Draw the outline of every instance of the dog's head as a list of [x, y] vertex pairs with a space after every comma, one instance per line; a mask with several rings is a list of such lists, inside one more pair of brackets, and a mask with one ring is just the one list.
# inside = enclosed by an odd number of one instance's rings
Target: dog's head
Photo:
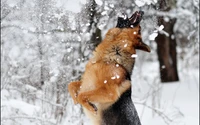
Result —
[[141, 36], [141, 31], [140, 22], [142, 19], [142, 17], [144, 13], [143, 11], [136, 11], [129, 19], [126, 15], [123, 17], [118, 17], [117, 27], [116, 25], [116, 27], [121, 29], [121, 33], [118, 35], [122, 34], [121, 35], [120, 37], [124, 38], [126, 35], [126, 39], [130, 40], [131, 42], [132, 40], [132, 47], [133, 45], [134, 49], [138, 49], [148, 52], [150, 52], [150, 47], [143, 42]]
[[141, 31], [140, 22], [142, 18], [143, 12], [141, 11], [136, 11], [130, 18], [124, 17], [126, 18], [120, 17], [118, 19], [117, 25], [115, 28], [111, 28], [106, 34], [104, 39], [101, 44], [97, 45], [99, 46], [94, 50], [95, 61], [102, 59], [107, 62], [112, 61], [122, 65], [131, 73], [135, 58], [134, 59], [134, 54], [136, 54], [136, 49], [139, 49], [148, 52], [150, 52], [150, 47], [144, 43], [143, 43], [141, 35]]

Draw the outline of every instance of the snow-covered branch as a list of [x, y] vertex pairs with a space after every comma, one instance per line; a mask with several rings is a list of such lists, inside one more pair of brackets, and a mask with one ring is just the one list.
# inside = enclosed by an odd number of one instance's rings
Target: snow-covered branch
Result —
[[55, 125], [57, 124], [47, 119], [41, 118], [41, 117], [27, 116], [11, 116], [9, 117], [3, 117], [1, 118], [1, 122], [5, 122], [3, 121], [8, 120], [22, 119], [26, 119], [37, 120], [41, 122], [50, 124], [51, 125]]
[[36, 99], [40, 100], [49, 104], [53, 106], [64, 108], [61, 104], [57, 104], [52, 102], [52, 101], [42, 98], [36, 96], [36, 92], [30, 92], [25, 90], [24, 92], [22, 89], [12, 88], [7, 88], [7, 90], [15, 90], [21, 93], [22, 94], [26, 95], [27, 98]]
[[150, 10], [152, 11], [146, 11], [144, 16], [153, 16], [151, 15], [156, 16], [160, 16], [172, 18], [179, 18], [184, 19], [186, 16], [189, 20], [190, 17], [194, 17], [195, 16], [194, 13], [191, 12], [191, 11], [184, 9], [177, 9], [169, 12], [163, 11]]
[[[57, 33], [68, 32], [64, 29], [54, 29], [46, 31], [39, 31], [27, 29], [23, 27], [15, 25], [5, 25], [1, 26], [1, 28], [2, 30], [8, 28], [16, 28], [28, 33], [35, 34], [48, 34]], [[75, 34], [75, 31], [71, 31], [69, 32], [74, 32]]]
[[25, 1], [26, 0], [20, 0], [20, 2], [19, 2], [15, 5], [12, 7], [7, 7], [9, 6], [5, 3], [7, 2], [2, 0], [1, 3], [1, 22], [9, 15], [13, 12], [20, 8], [24, 5]]
[[152, 110], [161, 117], [162, 117], [162, 118], [165, 122], [167, 125], [168, 125], [173, 122], [173, 118], [172, 120], [170, 117], [168, 117], [167, 113], [166, 115], [162, 109], [155, 108], [151, 106], [146, 104], [147, 103], [143, 103], [133, 102], [136, 104], [142, 105]]

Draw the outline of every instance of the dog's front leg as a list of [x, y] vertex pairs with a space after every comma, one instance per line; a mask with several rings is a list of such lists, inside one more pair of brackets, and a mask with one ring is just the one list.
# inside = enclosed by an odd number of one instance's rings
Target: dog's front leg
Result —
[[81, 81], [77, 81], [75, 82], [71, 82], [68, 86], [68, 90], [75, 104], [79, 103], [78, 102], [78, 98], [77, 100], [78, 94], [79, 89], [80, 91]]
[[114, 103], [119, 97], [120, 96], [118, 90], [118, 86], [113, 86], [115, 87], [111, 86], [113, 87], [111, 88], [102, 87], [91, 91], [80, 93], [78, 96], [78, 100], [81, 105], [87, 109], [95, 114], [98, 109], [97, 108], [94, 104], [95, 103]]
[[131, 81], [130, 80], [126, 80], [122, 82], [118, 89], [119, 90], [120, 96], [130, 88], [131, 88]]

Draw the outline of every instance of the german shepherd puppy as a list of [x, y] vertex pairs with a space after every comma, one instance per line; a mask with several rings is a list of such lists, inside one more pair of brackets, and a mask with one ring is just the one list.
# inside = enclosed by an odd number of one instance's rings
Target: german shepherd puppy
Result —
[[[144, 50], [145, 51], [150, 52], [150, 48], [142, 42], [141, 34], [140, 32], [141, 28], [139, 24], [142, 13], [140, 12], [135, 12], [131, 18], [127, 19], [118, 18], [118, 22], [117, 27], [109, 30], [105, 36], [104, 40], [96, 47], [93, 53], [93, 57], [89, 60], [86, 66], [85, 71], [80, 81], [72, 82], [68, 85], [68, 89], [70, 94], [73, 99], [75, 104], [79, 103], [82, 105], [85, 112], [91, 119], [94, 125], [101, 125], [102, 113], [105, 110], [115, 103], [124, 92], [131, 88], [131, 83], [130, 79], [126, 79], [131, 76], [130, 75], [132, 71], [134, 65], [135, 59], [136, 49]], [[120, 20], [121, 19], [124, 21], [120, 22]]]

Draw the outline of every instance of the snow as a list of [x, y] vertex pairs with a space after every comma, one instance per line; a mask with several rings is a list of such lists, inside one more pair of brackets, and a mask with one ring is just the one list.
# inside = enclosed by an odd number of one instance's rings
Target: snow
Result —
[[[3, 0], [1, 6], [2, 10], [1, 41], [2, 54], [1, 73], [1, 124], [6, 125], [90, 125], [89, 119], [84, 115], [80, 105], [74, 105], [73, 101], [69, 95], [67, 87], [68, 83], [79, 79], [92, 52], [92, 48], [91, 37], [95, 30], [95, 26], [92, 24], [92, 30], [88, 32], [88, 27], [90, 23], [84, 9], [88, 10], [86, 4], [90, 1], [84, 0], [37, 0], [33, 1], [13, 0]], [[122, 5], [116, 1], [112, 1], [94, 0], [97, 4], [97, 11], [100, 15], [94, 18], [94, 22], [98, 21], [97, 27], [102, 30], [102, 39], [109, 28], [116, 26], [116, 18], [119, 15], [124, 18], [128, 17], [122, 12], [127, 12], [129, 16], [135, 10], [141, 9], [145, 11], [144, 19], [141, 24], [143, 41], [152, 47], [152, 51], [150, 54], [137, 52], [137, 54], [130, 55], [133, 59], [137, 57], [132, 77], [132, 97], [143, 125], [166, 125], [165, 121], [170, 125], [199, 125], [199, 105], [199, 55], [199, 31], [198, 24], [199, 18], [198, 16], [199, 0], [185, 1], [183, 0], [177, 1], [177, 8], [168, 12], [163, 12], [156, 10], [150, 6], [142, 8], [143, 6], [157, 3], [157, 0], [136, 0], [134, 5], [132, 1], [127, 1]], [[190, 42], [184, 47], [181, 40], [177, 45], [180, 81], [171, 83], [161, 84], [159, 77], [159, 67], [156, 52], [156, 43], [148, 40], [155, 40], [159, 32], [163, 33], [167, 36], [178, 39], [179, 36], [185, 36]], [[165, 21], [169, 21], [172, 18], [176, 17], [177, 21], [174, 29], [177, 33], [170, 36], [164, 30], [164, 25], [157, 26], [157, 16], [164, 16]], [[41, 85], [41, 72], [44, 73], [44, 85]], [[174, 121], [163, 120], [165, 115]], [[113, 80], [121, 77], [115, 74], [112, 78]], [[125, 47], [129, 46], [126, 41], [122, 41]], [[94, 59], [90, 62], [94, 64], [98, 60]], [[126, 9], [131, 5], [134, 9]], [[161, 113], [160, 117], [155, 111]], [[120, 67], [117, 63], [115, 68]], [[106, 78], [103, 83], [107, 84]], [[138, 33], [133, 32], [133, 35]]]
[[[101, 30], [103, 30], [106, 25], [105, 22], [102, 22], [98, 24], [98, 28]], [[102, 15], [103, 15], [103, 14], [102, 13]]]
[[[163, 103], [162, 106], [164, 106], [166, 109], [165, 113], [166, 112], [169, 110], [173, 110], [171, 109], [176, 108], [184, 115], [180, 118], [178, 118], [178, 115], [174, 122], [173, 125], [181, 124], [182, 125], [198, 125], [199, 123], [198, 116], [199, 118], [198, 109], [199, 111], [198, 102], [198, 88], [194, 85], [190, 85], [191, 89], [192, 90], [188, 90], [188, 83], [182, 82], [179, 82], [175, 83], [163, 84], [162, 91], [161, 96], [162, 94], [161, 102]], [[142, 121], [143, 125], [147, 125], [149, 124], [151, 125], [156, 124], [160, 124], [160, 125], [164, 124], [162, 119], [157, 116], [153, 117], [153, 118], [148, 116], [151, 116], [151, 111], [148, 109], [147, 108], [142, 118]], [[136, 105], [136, 107], [139, 106], [138, 111], [140, 111], [142, 107], [140, 106]], [[168, 117], [169, 116], [173, 114], [173, 112], [168, 113]]]
[[171, 39], [175, 39], [175, 36], [173, 35], [171, 35]]
[[11, 0], [7, 0], [7, 2], [8, 2], [10, 7], [14, 7], [18, 4], [16, 3], [19, 3], [19, 0], [13, 0], [15, 1]]
[[10, 56], [8, 57], [17, 58], [18, 58], [20, 54], [20, 50], [19, 47], [15, 46], [17, 47], [13, 47], [8, 55]]
[[81, 5], [82, 4], [86, 4], [87, 2], [87, 0], [80, 0]]
[[156, 27], [156, 31], [155, 29], [152, 34], [149, 35], [149, 40], [156, 40], [154, 39], [158, 36], [158, 32], [161, 32], [166, 34], [167, 37], [168, 35], [169, 34], [163, 31], [164, 27], [163, 25], [158, 26], [160, 27]]
[[141, 7], [145, 5], [148, 5], [157, 3], [157, 0], [135, 0], [135, 4], [139, 7]]
[[131, 56], [132, 58], [136, 58], [137, 56], [137, 54], [132, 54]]
[[[153, 96], [160, 96], [159, 100], [162, 107], [160, 108], [164, 109], [163, 112], [167, 114], [170, 118], [174, 120], [170, 125], [199, 125], [199, 70], [197, 69], [190, 69], [190, 70], [187, 75], [185, 72], [180, 72], [180, 78], [181, 80], [177, 82], [165, 83], [166, 84], [159, 83], [159, 85], [161, 89], [159, 94]], [[160, 125], [164, 125], [166, 124], [160, 116], [156, 115], [152, 116], [152, 110], [140, 104], [135, 103], [139, 115], [141, 119], [142, 125], [153, 125], [155, 124]], [[145, 79], [149, 80], [153, 80], [153, 81], [149, 81], [150, 84], [154, 81], [151, 77], [157, 78], [155, 77], [160, 75], [154, 73], [158, 71], [154, 69], [156, 68], [154, 67], [158, 67], [158, 64], [149, 62], [147, 64], [146, 62], [142, 68], [142, 71], [146, 71], [140, 75], [142, 75], [148, 77]], [[140, 86], [145, 90], [149, 90], [146, 87], [145, 82], [139, 82]], [[132, 86], [134, 86], [134, 82], [138, 81], [140, 80], [134, 79], [134, 74], [136, 73], [133, 73], [132, 82]], [[153, 100], [149, 98], [146, 103], [147, 105], [151, 105]], [[136, 93], [134, 94], [134, 90], [132, 95], [138, 95]]]
[[127, 15], [124, 13], [118, 13], [117, 17], [120, 17], [124, 19], [127, 19]]
[[141, 7], [145, 5], [145, 1], [143, 0], [136, 0], [135, 3], [137, 6]]
[[162, 26], [161, 24], [158, 29], [158, 31], [162, 31], [164, 28], [163, 24]]
[[30, 91], [28, 92], [34, 92], [38, 90], [34, 87], [30, 85], [25, 85], [26, 90]]
[[116, 76], [112, 76], [111, 79], [116, 79]]
[[163, 69], [167, 66], [164, 65], [162, 65], [161, 68]]
[[76, 13], [80, 13], [81, 12], [81, 8], [82, 8], [81, 4], [86, 4], [86, 0], [69, 0], [65, 1], [61, 0], [57, 0], [56, 2], [56, 6], [60, 8], [63, 8], [72, 12]]
[[21, 111], [25, 114], [31, 116], [33, 115], [40, 110], [40, 107], [36, 106], [26, 103], [23, 101], [12, 99], [11, 99], [7, 101], [3, 101], [1, 105], [2, 106], [6, 106], [17, 109]]
[[125, 49], [128, 45], [127, 42], [126, 44], [124, 44]]
[[158, 33], [157, 32], [153, 32], [153, 33], [149, 35], [149, 40], [155, 40], [155, 39], [158, 35]]
[[100, 7], [103, 3], [102, 0], [95, 0], [95, 1]]
[[117, 79], [119, 79], [121, 77], [118, 75], [116, 75]]

